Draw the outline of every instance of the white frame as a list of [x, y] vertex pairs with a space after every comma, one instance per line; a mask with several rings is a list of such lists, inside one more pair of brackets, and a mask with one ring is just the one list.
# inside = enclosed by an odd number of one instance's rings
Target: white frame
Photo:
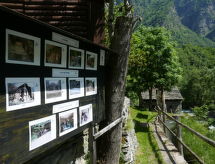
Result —
[[[56, 137], [56, 115], [53, 115], [39, 119], [35, 120], [29, 122], [29, 149], [30, 151], [39, 147], [55, 139]], [[38, 143], [33, 143], [36, 141], [32, 142], [31, 137], [31, 127], [34, 125], [47, 121], [49, 121], [50, 119], [51, 123], [50, 137], [48, 137], [42, 138], [45, 140], [41, 142], [42, 141], [38, 141]], [[42, 139], [40, 138], [39, 138], [40, 140]], [[37, 138], [36, 140], [38, 140]]]
[[[68, 67], [74, 69], [84, 69], [84, 50], [72, 47], [69, 47], [69, 56], [68, 63]], [[74, 51], [82, 52], [81, 53], [81, 66], [79, 67], [70, 66], [70, 62], [71, 50]]]
[[[86, 70], [97, 70], [97, 65], [98, 61], [97, 63], [98, 59], [98, 54], [96, 53], [91, 52], [87, 51], [86, 52], [86, 61], [85, 62]], [[92, 67], [87, 66], [87, 63], [88, 55], [93, 55], [95, 58], [94, 62], [94, 66]]]
[[[18, 78], [7, 78], [5, 79], [6, 93], [6, 111], [12, 111], [25, 108], [30, 107], [36, 106], [41, 104], [41, 100], [40, 83], [40, 78], [20, 78], [16, 77]], [[8, 84], [11, 83], [33, 83], [34, 86], [33, 86], [35, 90], [34, 91], [34, 98], [33, 102], [22, 103], [17, 105], [9, 105], [9, 101]]]
[[[60, 113], [59, 114], [59, 136], [62, 136], [71, 132], [71, 131], [75, 131], [73, 130], [77, 129], [78, 125], [77, 114], [77, 108], [70, 110]], [[74, 116], [73, 114], [74, 118], [74, 127], [66, 130], [62, 132], [60, 132], [61, 128], [60, 122], [60, 118], [64, 115], [72, 114], [73, 112]]]
[[[37, 37], [35, 37], [31, 35], [26, 34], [12, 30], [8, 29], [6, 29], [6, 58], [5, 57], [6, 63], [18, 64], [33, 65], [40, 66], [40, 51], [41, 43], [41, 39]], [[9, 56], [9, 48], [8, 44], [9, 40], [8, 36], [10, 35], [14, 35], [14, 36], [30, 40], [33, 40], [34, 42], [34, 61], [32, 62], [22, 61], [16, 60], [12, 60], [8, 58]]]
[[[44, 78], [44, 82], [45, 90], [44, 88], [45, 92], [45, 104], [56, 102], [60, 101], [67, 100], [67, 95], [66, 82], [66, 78]], [[49, 98], [47, 98], [46, 81], [48, 80], [52, 80], [50, 81], [57, 80], [55, 81], [60, 80], [61, 80], [61, 94], [63, 94], [59, 97]]]
[[[73, 98], [83, 97], [84, 95], [84, 78], [69, 78], [69, 82], [68, 80], [69, 86], [69, 99], [75, 99]], [[71, 95], [71, 91], [70, 88], [71, 88], [70, 84], [70, 80], [73, 80], [80, 81], [80, 93], [79, 94], [75, 94]]]
[[[53, 41], [47, 40], [45, 40], [45, 44], [44, 47], [45, 45], [44, 51], [44, 55], [45, 53], [44, 58], [44, 65], [50, 67], [55, 67], [66, 68], [67, 61], [66, 63], [67, 55], [67, 46]], [[61, 64], [50, 63], [46, 62], [46, 45], [48, 44], [53, 46], [60, 47], [61, 49]]]
[[[83, 106], [79, 107], [79, 120], [80, 126], [86, 125], [87, 124], [91, 122], [92, 120], [93, 122], [93, 115], [92, 104], [90, 104]], [[82, 123], [81, 118], [82, 111], [86, 109], [89, 109], [89, 117], [87, 121]]]
[[[97, 78], [93, 78], [87, 77], [85, 79], [85, 88], [86, 96], [94, 95], [97, 94]], [[93, 91], [87, 91], [87, 85], [86, 80], [89, 80], [94, 81], [95, 86], [95, 90]]]

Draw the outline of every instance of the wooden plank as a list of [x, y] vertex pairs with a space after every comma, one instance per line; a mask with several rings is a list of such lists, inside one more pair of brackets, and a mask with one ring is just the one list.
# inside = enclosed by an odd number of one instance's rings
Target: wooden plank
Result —
[[203, 135], [189, 127], [178, 121], [169, 115], [165, 112], [164, 113], [161, 109], [157, 109], [169, 118], [174, 121], [178, 124], [185, 128], [197, 136], [201, 139], [209, 144], [214, 147], [215, 147], [215, 141], [214, 141], [211, 139]]
[[122, 121], [122, 118], [119, 118], [113, 122], [101, 130], [95, 134], [94, 135], [94, 140], [95, 140], [101, 136], [105, 133], [113, 128], [117, 125]]

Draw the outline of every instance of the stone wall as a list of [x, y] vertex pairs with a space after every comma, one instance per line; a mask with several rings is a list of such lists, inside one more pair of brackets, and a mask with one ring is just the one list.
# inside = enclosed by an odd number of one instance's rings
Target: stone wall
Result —
[[134, 128], [133, 127], [135, 127], [131, 125], [131, 126], [129, 129], [127, 125], [128, 121], [129, 121], [129, 124], [133, 124], [132, 120], [129, 120], [129, 111], [130, 103], [130, 99], [129, 99], [125, 97], [123, 112], [123, 125], [122, 140], [121, 157], [121, 161], [126, 164], [133, 164], [135, 161], [135, 155], [138, 144]]

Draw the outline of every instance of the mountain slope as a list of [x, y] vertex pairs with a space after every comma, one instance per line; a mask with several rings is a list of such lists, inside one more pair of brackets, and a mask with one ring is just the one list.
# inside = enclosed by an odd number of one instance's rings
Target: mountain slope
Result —
[[[136, 0], [132, 1], [135, 8], [135, 14], [143, 17], [143, 24], [147, 26], [163, 26], [172, 31], [173, 38], [179, 42], [179, 44], [184, 44], [193, 43], [191, 44], [207, 47], [205, 46], [215, 47], [215, 43], [210, 40], [199, 34], [198, 34], [190, 28], [185, 23], [184, 25], [182, 20], [183, 20], [188, 22], [188, 18], [186, 18], [186, 14], [183, 15], [183, 10], [185, 6], [183, 0]], [[191, 1], [196, 1], [194, 0], [186, 0], [186, 2]], [[213, 39], [213, 35], [209, 37]], [[212, 31], [212, 25], [210, 25], [211, 29]], [[198, 1], [202, 1], [200, 0], [195, 0]]]

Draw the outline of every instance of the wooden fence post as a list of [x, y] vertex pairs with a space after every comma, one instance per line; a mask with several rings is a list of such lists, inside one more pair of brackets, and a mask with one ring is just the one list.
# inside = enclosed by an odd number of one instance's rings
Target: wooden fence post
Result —
[[[177, 133], [176, 134], [178, 138], [182, 141], [182, 129], [180, 125], [176, 122], [176, 129]], [[177, 146], [178, 150], [182, 156], [184, 156], [183, 151], [183, 145], [179, 142], [177, 142]], [[176, 118], [175, 116], [176, 120], [180, 122], [180, 116], [176, 116]]]
[[95, 132], [93, 124], [92, 123], [89, 129], [89, 139], [90, 153], [90, 163], [92, 164], [96, 164], [97, 158], [96, 144], [96, 140], [94, 140], [94, 132]]

